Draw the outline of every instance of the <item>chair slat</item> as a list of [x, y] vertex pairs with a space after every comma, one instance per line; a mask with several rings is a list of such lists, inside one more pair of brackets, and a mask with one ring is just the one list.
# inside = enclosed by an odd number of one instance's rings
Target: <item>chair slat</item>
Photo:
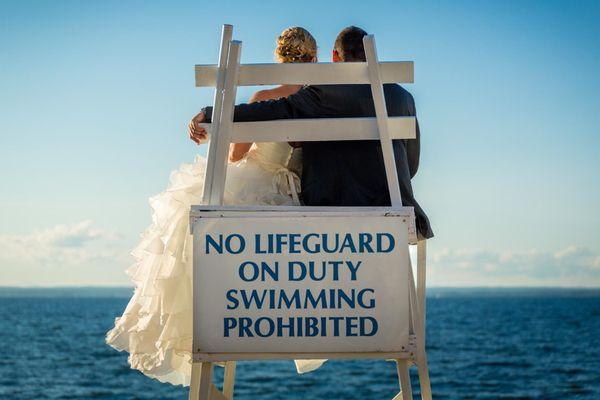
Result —
[[[379, 140], [376, 118], [325, 118], [321, 119], [278, 120], [255, 122], [238, 122], [233, 124], [230, 140], [233, 143], [263, 142], [300, 141], [331, 141], [354, 140]], [[416, 139], [416, 124], [415, 117], [389, 117], [388, 121], [391, 139]], [[203, 123], [202, 126], [210, 132], [212, 127], [210, 123]]]
[[[296, 84], [370, 84], [366, 63], [360, 62], [347, 63], [295, 63], [273, 64], [246, 64], [240, 65], [237, 86]], [[414, 63], [410, 61], [402, 61], [400, 62], [380, 62], [379, 66], [383, 83], [414, 83]], [[195, 65], [196, 87], [214, 87], [216, 83], [217, 71], [217, 65]]]

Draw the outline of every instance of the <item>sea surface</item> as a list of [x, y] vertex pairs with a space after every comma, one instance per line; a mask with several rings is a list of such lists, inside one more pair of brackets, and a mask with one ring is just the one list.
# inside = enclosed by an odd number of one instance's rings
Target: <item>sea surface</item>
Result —
[[[435, 399], [600, 399], [600, 290], [528, 289], [432, 289], [428, 298], [428, 353], [432, 388]], [[0, 288], [0, 399], [187, 399], [187, 389], [153, 381], [128, 367], [126, 354], [115, 351], [104, 343], [105, 332], [110, 329], [115, 317], [123, 311], [132, 290], [123, 288], [29, 289]], [[395, 364], [382, 360], [331, 361], [315, 372], [297, 376], [292, 361], [242, 362], [238, 363], [235, 395], [237, 399], [390, 399], [398, 392]], [[412, 370], [415, 399], [418, 393], [416, 374]], [[222, 368], [216, 368], [216, 379], [222, 378]]]

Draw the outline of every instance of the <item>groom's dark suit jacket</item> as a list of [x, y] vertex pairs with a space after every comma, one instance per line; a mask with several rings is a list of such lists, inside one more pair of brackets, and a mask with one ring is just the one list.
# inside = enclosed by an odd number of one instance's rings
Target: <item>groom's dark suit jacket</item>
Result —
[[[329, 142], [306, 142], [302, 144], [303, 151], [302, 198], [305, 204], [311, 206], [390, 206], [390, 199], [381, 149], [379, 141], [331, 141]], [[375, 114], [370, 85], [316, 85], [305, 87], [296, 93], [286, 98], [236, 106], [234, 117], [235, 122], [283, 119], [309, 118], [373, 117]], [[416, 139], [393, 141], [398, 175], [403, 205], [414, 207], [419, 236], [429, 238], [433, 235], [427, 216], [414, 198], [411, 180], [418, 170], [420, 150], [420, 132], [417, 122]], [[395, 84], [385, 84], [384, 89], [388, 116], [416, 116], [416, 110], [412, 95], [400, 86]], [[203, 110], [209, 121], [213, 110], [208, 107]]]

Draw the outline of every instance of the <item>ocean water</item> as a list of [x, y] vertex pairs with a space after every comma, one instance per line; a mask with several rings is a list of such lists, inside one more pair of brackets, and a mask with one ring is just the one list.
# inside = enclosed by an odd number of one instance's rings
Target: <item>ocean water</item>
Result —
[[[430, 290], [428, 301], [428, 355], [434, 399], [600, 399], [600, 290], [525, 289], [513, 290], [438, 290]], [[129, 368], [126, 354], [115, 351], [104, 344], [104, 335], [126, 304], [130, 290], [101, 289], [27, 290], [0, 288], [0, 399], [186, 399], [187, 389], [156, 382]], [[398, 391], [395, 364], [383, 360], [331, 361], [315, 372], [297, 376], [292, 361], [242, 362], [238, 364], [235, 395], [239, 399], [391, 399]], [[412, 370], [415, 399], [418, 393], [416, 374]], [[222, 376], [222, 369], [216, 368], [217, 380]]]

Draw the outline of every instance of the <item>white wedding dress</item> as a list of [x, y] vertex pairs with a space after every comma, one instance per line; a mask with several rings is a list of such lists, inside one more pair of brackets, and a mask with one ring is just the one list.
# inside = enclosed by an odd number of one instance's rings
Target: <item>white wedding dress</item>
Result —
[[[206, 159], [198, 156], [193, 163], [181, 165], [179, 169], [171, 173], [167, 190], [149, 199], [153, 211], [152, 224], [142, 235], [141, 240], [131, 253], [137, 261], [127, 271], [135, 286], [135, 291], [122, 316], [115, 319], [115, 327], [107, 333], [106, 342], [117, 350], [130, 352], [128, 360], [132, 368], [139, 370], [148, 376], [177, 385], [189, 385], [191, 372], [192, 326], [192, 242], [189, 230], [188, 216], [191, 205], [199, 204], [202, 196]], [[299, 191], [300, 183], [298, 176], [286, 169], [293, 149], [286, 143], [256, 143], [242, 160], [229, 164], [223, 202], [228, 205], [296, 205], [297, 199], [293, 186]], [[296, 360], [296, 366], [299, 373], [311, 371], [319, 367], [325, 360]]]

